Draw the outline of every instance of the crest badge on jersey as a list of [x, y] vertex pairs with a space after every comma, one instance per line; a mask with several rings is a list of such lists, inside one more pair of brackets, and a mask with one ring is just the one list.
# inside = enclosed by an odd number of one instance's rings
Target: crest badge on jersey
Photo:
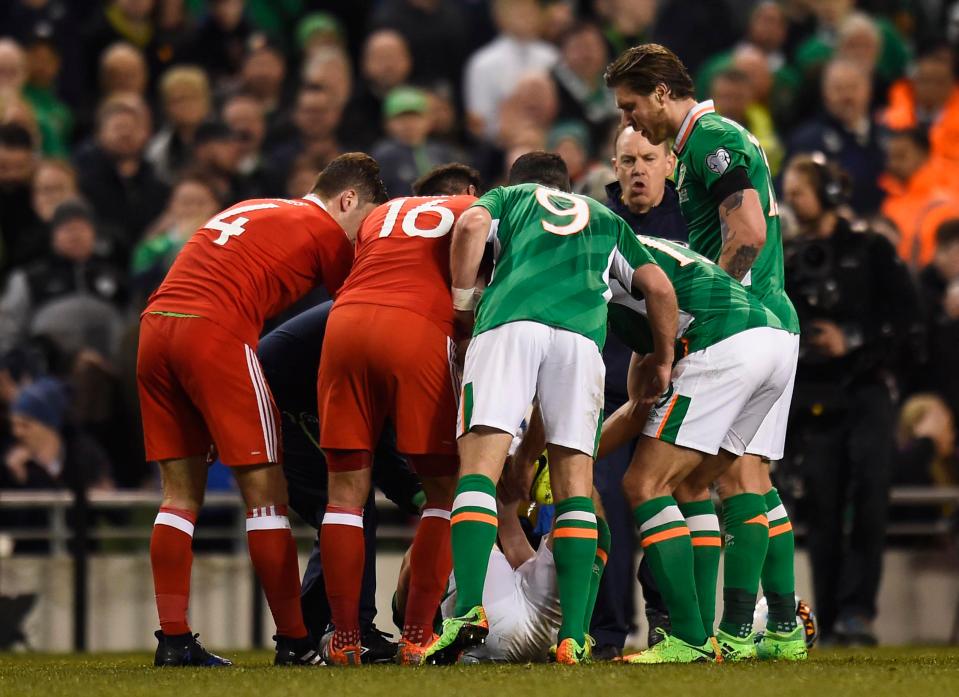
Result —
[[719, 175], [724, 174], [728, 167], [731, 161], [731, 157], [728, 151], [724, 148], [720, 148], [706, 156], [706, 165], [709, 170]]

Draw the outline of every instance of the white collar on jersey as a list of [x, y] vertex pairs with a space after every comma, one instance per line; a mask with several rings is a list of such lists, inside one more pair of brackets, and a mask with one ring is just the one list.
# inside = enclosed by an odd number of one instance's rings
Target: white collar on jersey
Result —
[[325, 211], [329, 212], [328, 211], [326, 206], [321, 199], [313, 193], [309, 193], [302, 198], [315, 204]]
[[685, 145], [690, 133], [696, 122], [702, 116], [715, 110], [714, 104], [713, 100], [706, 100], [695, 105], [688, 111], [681, 125], [674, 141], [673, 149], [678, 155]]

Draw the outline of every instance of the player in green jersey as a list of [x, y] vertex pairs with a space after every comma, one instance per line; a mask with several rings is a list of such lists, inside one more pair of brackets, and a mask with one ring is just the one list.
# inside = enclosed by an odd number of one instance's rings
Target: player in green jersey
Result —
[[[644, 44], [625, 51], [607, 70], [606, 82], [613, 90], [625, 120], [655, 144], [671, 139], [678, 161], [676, 176], [681, 206], [688, 223], [691, 247], [715, 261], [775, 313], [793, 337], [793, 347], [780, 358], [795, 367], [798, 354], [798, 320], [783, 287], [782, 248], [777, 205], [765, 156], [756, 139], [738, 124], [716, 114], [711, 102], [696, 103], [692, 82], [682, 62], [669, 50], [657, 44]], [[704, 465], [676, 490], [679, 498], [689, 504], [708, 501], [708, 484], [717, 478], [723, 501], [727, 543], [724, 583], [724, 615], [716, 636], [727, 659], [734, 660], [756, 656], [750, 619], [760, 578], [770, 607], [769, 624], [758, 649], [761, 656], [802, 659], [806, 656], [800, 628], [796, 624], [793, 562], [794, 546], [791, 524], [769, 477], [768, 460], [781, 459], [792, 389], [792, 380], [738, 461], [721, 472]], [[766, 536], [754, 534], [760, 524], [769, 528]]]
[[426, 660], [448, 660], [481, 641], [489, 629], [481, 600], [490, 553], [497, 534], [496, 488], [511, 441], [535, 398], [543, 418], [556, 510], [553, 546], [563, 620], [558, 635], [557, 662], [574, 663], [589, 661], [585, 619], [598, 534], [592, 491], [592, 462], [599, 435], [605, 370], [600, 353], [605, 340], [611, 277], [643, 294], [648, 307], [653, 349], [639, 367], [639, 398], [650, 402], [669, 385], [677, 326], [676, 296], [668, 280], [622, 219], [591, 198], [570, 194], [569, 176], [561, 157], [536, 151], [520, 157], [511, 169], [508, 187], [491, 190], [459, 218], [452, 237], [451, 264], [454, 303], [462, 320], [470, 326], [478, 272], [487, 242], [494, 244], [495, 273], [477, 308], [472, 339], [465, 360], [459, 420], [460, 477], [451, 514], [451, 532], [457, 596], [455, 616], [445, 621], [441, 637], [427, 650]]
[[[791, 337], [775, 314], [713, 262], [681, 245], [652, 237], [637, 237], [672, 282], [680, 307], [678, 359], [669, 389], [647, 415], [632, 385], [628, 385], [629, 402], [608, 418], [601, 433], [600, 456], [641, 434], [622, 486], [640, 528], [642, 546], [669, 613], [671, 632], [649, 650], [622, 659], [631, 663], [692, 662], [710, 659], [716, 580], [721, 541], [718, 520], [710, 499], [678, 503], [672, 495], [678, 484], [705, 462], [728, 467], [749, 443], [793, 376], [791, 367], [778, 359], [791, 346]], [[644, 304], [614, 284], [609, 313], [611, 329], [640, 355], [649, 352]], [[766, 528], [754, 523], [749, 532], [754, 537], [767, 535]]]

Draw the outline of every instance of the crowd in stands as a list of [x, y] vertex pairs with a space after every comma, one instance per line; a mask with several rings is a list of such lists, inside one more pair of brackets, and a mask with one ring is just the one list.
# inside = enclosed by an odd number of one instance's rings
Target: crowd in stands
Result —
[[921, 368], [897, 386], [902, 397], [900, 482], [959, 484], [953, 416], [959, 408], [959, 2], [876, 0], [544, 0], [6, 0], [0, 4], [0, 404], [0, 487], [66, 487], [79, 458], [90, 487], [153, 487], [155, 473], [144, 463], [136, 407], [135, 364], [139, 312], [194, 229], [226, 205], [251, 197], [301, 197], [328, 160], [345, 151], [366, 150], [380, 162], [390, 196], [409, 195], [411, 183], [435, 165], [459, 160], [477, 167], [490, 187], [501, 183], [514, 158], [533, 149], [553, 150], [566, 160], [576, 191], [604, 200], [618, 115], [603, 69], [622, 49], [643, 41], [664, 42], [688, 64], [701, 99], [713, 98], [719, 112], [744, 124], [763, 145], [775, 176], [798, 153], [820, 152], [848, 172], [852, 185], [848, 211], [883, 231], [913, 274], [923, 307], [924, 339], [912, 358]]

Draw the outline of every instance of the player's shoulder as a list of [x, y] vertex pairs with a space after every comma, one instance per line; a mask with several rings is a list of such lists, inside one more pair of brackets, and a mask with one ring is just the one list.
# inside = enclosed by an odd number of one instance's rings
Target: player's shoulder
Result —
[[744, 147], [748, 139], [748, 132], [743, 126], [732, 120], [713, 112], [703, 116], [696, 125], [691, 134], [687, 148], [694, 150], [701, 148], [713, 148], [718, 143], [731, 147]]

